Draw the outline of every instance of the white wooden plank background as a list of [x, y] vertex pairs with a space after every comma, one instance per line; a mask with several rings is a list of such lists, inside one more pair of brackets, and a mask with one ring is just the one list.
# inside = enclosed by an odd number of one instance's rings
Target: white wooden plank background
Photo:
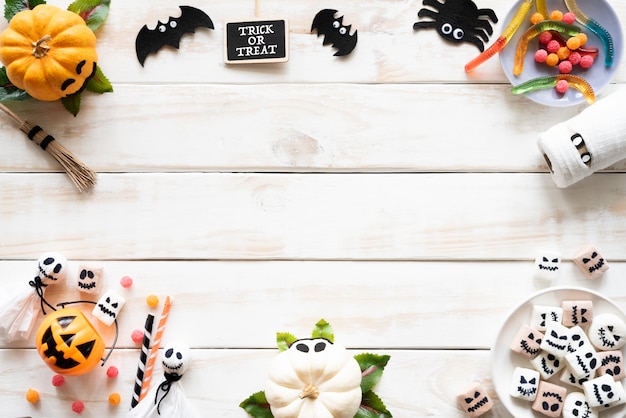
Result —
[[[110, 16], [98, 35], [99, 63], [116, 91], [102, 96], [84, 94], [81, 112], [75, 119], [57, 103], [9, 102], [12, 111], [41, 125], [100, 174], [95, 192], [80, 196], [50, 158], [31, 144], [8, 118], [0, 120], [0, 280], [4, 294], [30, 280], [39, 254], [53, 249], [70, 259], [73, 278], [80, 263], [103, 265], [107, 285], [115, 289], [124, 274], [134, 278], [120, 322], [120, 342], [110, 361], [120, 369], [120, 377], [108, 382], [102, 369], [70, 380], [60, 390], [49, 384], [52, 374], [37, 356], [29, 340], [0, 347], [0, 391], [5, 406], [0, 416], [68, 417], [72, 400], [79, 399], [87, 404], [83, 416], [124, 417], [130, 398], [139, 349], [130, 339], [131, 331], [141, 327], [149, 309], [143, 300], [147, 294], [171, 295], [174, 303], [164, 340], [184, 340], [192, 346], [195, 361], [184, 379], [185, 389], [201, 416], [246, 418], [238, 403], [261, 388], [275, 350], [275, 332], [285, 330], [304, 337], [322, 316], [334, 325], [337, 340], [356, 352], [375, 351], [392, 357], [377, 390], [395, 417], [463, 417], [455, 402], [456, 394], [471, 381], [481, 381], [494, 394], [488, 357], [498, 328], [512, 308], [546, 284], [532, 279], [533, 260], [540, 247], [560, 250], [566, 260], [564, 273], [555, 285], [587, 287], [602, 292], [626, 310], [626, 289], [621, 281], [626, 271], [626, 162], [619, 163], [567, 189], [556, 189], [536, 145], [537, 134], [586, 107], [546, 108], [512, 95], [495, 57], [468, 76], [462, 66], [478, 53], [474, 46], [443, 43], [434, 31], [413, 31], [421, 1], [346, 1], [324, 4], [310, 0], [239, 0], [185, 3], [206, 10], [216, 27], [183, 37], [179, 51], [168, 47], [138, 65], [133, 42], [140, 27], [178, 14], [178, 4], [165, 0], [113, 1]], [[288, 64], [229, 66], [222, 62], [222, 22], [256, 15], [289, 18], [291, 53]], [[340, 60], [309, 29], [313, 15], [323, 7], [337, 8], [359, 32], [359, 43], [352, 55]], [[612, 267], [601, 281], [585, 280], [570, 261], [575, 252], [586, 243], [594, 243], [610, 261]], [[493, 8], [502, 19], [512, 3], [499, 0], [483, 0], [478, 5]], [[622, 65], [602, 97], [626, 83], [626, 68]], [[76, 295], [70, 288], [49, 290], [53, 300], [73, 300]], [[43, 398], [33, 407], [23, 398], [29, 386], [38, 390]], [[113, 391], [122, 393], [122, 406], [110, 408], [106, 398]], [[622, 23], [626, 22], [626, 4], [610, 1]], [[493, 417], [509, 417], [497, 401]]]

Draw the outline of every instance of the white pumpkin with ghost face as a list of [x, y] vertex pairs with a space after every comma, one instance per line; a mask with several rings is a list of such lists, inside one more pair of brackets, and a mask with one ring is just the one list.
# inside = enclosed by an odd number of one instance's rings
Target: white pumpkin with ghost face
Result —
[[324, 338], [298, 340], [293, 343], [288, 350], [281, 352], [272, 362], [265, 392], [272, 413], [275, 418], [353, 418], [358, 410], [362, 400], [361, 383], [361, 371], [357, 361], [343, 347], [336, 345]]

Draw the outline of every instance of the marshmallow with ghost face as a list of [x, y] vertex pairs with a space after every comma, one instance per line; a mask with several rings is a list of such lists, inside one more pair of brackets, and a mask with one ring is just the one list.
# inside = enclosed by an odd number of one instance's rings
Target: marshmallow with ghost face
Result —
[[626, 324], [618, 315], [611, 313], [603, 313], [595, 316], [593, 321], [588, 330], [588, 335], [591, 342], [598, 350], [607, 351], [617, 350], [623, 347], [626, 343]]
[[544, 337], [543, 333], [533, 328], [526, 324], [522, 324], [519, 329], [510, 346], [511, 350], [529, 359], [533, 358], [539, 354], [541, 341]]
[[582, 327], [578, 326], [574, 326], [569, 328], [570, 338], [569, 340], [568, 353], [572, 353], [578, 350], [587, 345], [591, 347], [591, 343], [585, 331]]
[[559, 417], [562, 412], [567, 392], [567, 389], [561, 386], [545, 381], [541, 381], [539, 384], [538, 393], [532, 405], [533, 410], [549, 417]]
[[543, 379], [547, 380], [549, 379], [565, 367], [565, 362], [558, 357], [551, 353], [541, 351], [537, 356], [530, 360], [532, 367], [538, 371]]
[[557, 322], [548, 322], [543, 340], [540, 345], [541, 349], [548, 353], [550, 353], [560, 358], [565, 357], [568, 353], [568, 349], [570, 342], [570, 329]]
[[563, 314], [563, 309], [559, 307], [543, 305], [533, 305], [531, 312], [530, 322], [530, 326], [540, 331], [545, 331], [547, 326], [550, 322], [556, 322], [561, 323]]
[[535, 257], [535, 269], [534, 278], [551, 281], [559, 277], [561, 269], [561, 257], [560, 253], [553, 251], [542, 251]]
[[563, 310], [562, 324], [569, 327], [576, 326], [585, 326], [591, 324], [593, 317], [593, 302], [590, 300], [569, 300], [562, 302], [561, 306]]
[[566, 396], [565, 400], [562, 414], [563, 418], [598, 418], [598, 414], [592, 409], [587, 400], [584, 394], [580, 392], [571, 392]]
[[474, 383], [463, 392], [457, 396], [457, 400], [458, 404], [463, 410], [469, 418], [475, 418], [481, 416], [494, 407], [494, 404], [486, 390], [478, 383]]
[[516, 367], [514, 370], [509, 393], [511, 397], [529, 401], [533, 401], [536, 397], [540, 380], [540, 374], [535, 370], [522, 367]]
[[597, 375], [611, 375], [615, 381], [620, 381], [626, 378], [626, 369], [624, 363], [624, 359], [622, 351], [618, 350], [612, 351], [605, 351], [598, 354], [600, 361], [600, 366], [597, 371]]
[[93, 267], [81, 265], [78, 270], [78, 276], [76, 284], [76, 288], [81, 292], [91, 294], [95, 294], [99, 292], [101, 287], [103, 268], [99, 267]]
[[575, 265], [578, 266], [585, 276], [590, 279], [598, 279], [609, 269], [609, 265], [605, 258], [599, 253], [597, 249], [592, 246], [589, 246], [582, 249], [573, 259]]
[[577, 378], [582, 378], [593, 377], [600, 364], [600, 360], [598, 355], [591, 345], [584, 345], [576, 351], [565, 356], [565, 362], [566, 360], [568, 370]]
[[34, 281], [39, 280], [41, 284], [46, 285], [57, 283], [66, 279], [68, 268], [68, 262], [65, 257], [57, 253], [44, 253], [38, 260], [37, 265], [37, 269]]
[[563, 372], [560, 376], [560, 382], [573, 386], [577, 388], [582, 389], [582, 384], [587, 381], [593, 378], [592, 374], [586, 375], [588, 376], [577, 377], [566, 367]]
[[110, 325], [114, 322], [123, 306], [125, 303], [125, 299], [120, 295], [113, 291], [109, 290], [97, 302], [92, 312], [93, 315], [106, 325]]
[[584, 383], [583, 387], [585, 395], [591, 407], [596, 408], [599, 410], [605, 410], [624, 403], [626, 402], [626, 395], [622, 383], [616, 381], [609, 375], [604, 375]]

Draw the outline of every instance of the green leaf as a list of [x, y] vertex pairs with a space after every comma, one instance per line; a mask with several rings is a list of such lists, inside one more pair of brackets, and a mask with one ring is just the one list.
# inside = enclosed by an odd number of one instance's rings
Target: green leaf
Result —
[[334, 344], [334, 333], [332, 328], [329, 323], [322, 319], [316, 324], [312, 334], [312, 338], [324, 338]]
[[385, 367], [390, 359], [390, 355], [379, 355], [368, 353], [362, 353], [354, 357], [358, 363], [362, 372], [361, 388], [363, 393], [371, 391], [381, 378]]
[[68, 6], [68, 10], [76, 13], [83, 18], [90, 29], [95, 32], [104, 22], [109, 14], [110, 4], [110, 0], [76, 0]]
[[243, 409], [250, 415], [255, 418], [274, 418], [271, 412], [269, 403], [267, 401], [264, 391], [260, 391], [255, 393], [245, 400], [238, 405]]
[[7, 76], [5, 67], [0, 67], [0, 101], [4, 101], [23, 100], [31, 97], [25, 91], [14, 86], [10, 81]]
[[4, 9], [5, 13], [4, 15], [8, 22], [10, 21], [14, 15], [21, 11], [28, 9], [31, 9], [40, 4], [44, 4], [47, 2], [44, 0], [6, 0]]
[[65, 97], [61, 99], [61, 101], [66, 110], [67, 110], [75, 116], [79, 113], [81, 100], [81, 93], [79, 92]]
[[355, 417], [356, 418], [392, 418], [391, 413], [387, 409], [382, 400], [372, 391], [369, 391], [365, 393], [364, 392], [361, 405]]
[[279, 351], [286, 351], [297, 339], [296, 337], [289, 333], [284, 332], [280, 332], [278, 333], [277, 334], [277, 342]]
[[94, 75], [88, 79], [88, 80], [85, 84], [85, 89], [91, 92], [101, 94], [109, 92], [113, 92], [113, 88], [110, 82], [106, 76], [102, 72], [101, 68], [98, 66], [96, 66], [96, 71]]

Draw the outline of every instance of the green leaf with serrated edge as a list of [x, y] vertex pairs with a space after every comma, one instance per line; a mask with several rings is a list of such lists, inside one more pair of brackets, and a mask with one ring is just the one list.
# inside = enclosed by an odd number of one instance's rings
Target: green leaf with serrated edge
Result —
[[66, 110], [73, 114], [73, 116], [77, 116], [80, 110], [81, 98], [81, 93], [79, 92], [65, 97], [61, 99], [61, 101]]
[[21, 11], [28, 9], [31, 9], [40, 4], [44, 4], [47, 2], [44, 0], [6, 0], [4, 10], [5, 14], [4, 15], [8, 22], [10, 21], [14, 15]]
[[26, 99], [31, 97], [25, 91], [16, 87], [12, 84], [8, 78], [5, 67], [0, 67], [0, 101], [10, 101], [21, 100]]
[[69, 5], [68, 10], [76, 13], [83, 18], [90, 29], [95, 32], [104, 22], [109, 14], [110, 4], [110, 0], [77, 0]]
[[363, 353], [354, 356], [358, 363], [362, 372], [361, 388], [363, 393], [367, 392], [373, 389], [380, 379], [383, 373], [385, 367], [390, 359], [390, 355], [380, 355], [369, 353]]
[[274, 418], [271, 412], [269, 403], [267, 401], [264, 391], [260, 391], [255, 393], [245, 400], [238, 405], [243, 409], [250, 415], [255, 418]]
[[101, 94], [109, 92], [113, 92], [113, 88], [110, 82], [106, 76], [102, 72], [101, 68], [98, 66], [96, 66], [96, 71], [94, 75], [88, 79], [85, 85], [85, 89], [91, 92]]
[[392, 418], [392, 414], [388, 411], [382, 400], [373, 391], [368, 391], [363, 394], [361, 405], [356, 415], [355, 414], [355, 418]]
[[284, 332], [280, 332], [278, 333], [277, 334], [277, 343], [279, 351], [286, 351], [297, 339], [296, 337], [289, 333]]
[[323, 319], [317, 322], [314, 329], [312, 333], [312, 338], [322, 338], [326, 339], [332, 343], [334, 343], [334, 334], [333, 330], [331, 326], [328, 322]]

